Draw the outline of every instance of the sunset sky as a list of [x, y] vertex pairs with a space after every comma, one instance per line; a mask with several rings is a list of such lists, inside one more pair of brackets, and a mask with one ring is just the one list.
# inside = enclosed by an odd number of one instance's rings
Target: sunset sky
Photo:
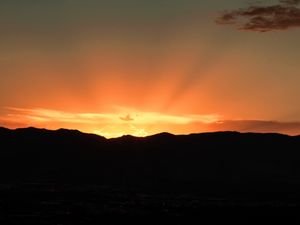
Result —
[[100, 134], [107, 137], [114, 137], [127, 134], [143, 136], [161, 132], [168, 132], [179, 134], [223, 130], [230, 130], [264, 132], [280, 132], [293, 135], [300, 134], [300, 0], [268, 0], [260, 2], [245, 0], [85, 0], [0, 0], [0, 126], [11, 128], [34, 126], [52, 129], [65, 128]]

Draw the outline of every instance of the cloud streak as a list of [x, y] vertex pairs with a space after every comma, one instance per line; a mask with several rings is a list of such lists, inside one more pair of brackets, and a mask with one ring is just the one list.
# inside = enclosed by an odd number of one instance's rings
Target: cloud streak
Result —
[[[87, 132], [97, 133], [97, 134], [108, 137], [115, 137], [127, 134], [138, 136], [144, 136], [156, 133], [164, 127], [185, 126], [195, 123], [200, 123], [205, 124], [218, 121], [221, 117], [215, 114], [203, 115], [173, 115], [156, 112], [146, 112], [128, 108], [120, 107], [118, 111], [111, 113], [74, 113], [55, 110], [44, 109], [36, 108], [32, 109], [9, 107], [5, 108], [6, 113], [0, 115], [0, 126], [5, 126], [12, 128], [31, 126], [53, 129], [63, 128], [78, 129]], [[123, 116], [125, 111], [127, 116]]]
[[216, 23], [220, 25], [231, 25], [235, 27], [240, 30], [252, 31], [261, 32], [265, 32], [277, 30], [286, 30], [292, 28], [300, 28], [300, 10], [299, 6], [300, 0], [279, 0], [278, 4], [265, 6], [260, 4], [254, 5], [248, 7], [225, 12], [220, 16], [216, 19]]
[[8, 107], [5, 114], [0, 115], [0, 126], [4, 126], [10, 128], [26, 127], [31, 126], [50, 129], [66, 128], [71, 129], [78, 129], [84, 132], [93, 133], [110, 138], [129, 134], [136, 136], [146, 136], [165, 131], [177, 134], [198, 133], [203, 132], [226, 131], [255, 132], [266, 133], [280, 133], [292, 135], [300, 135], [300, 122], [284, 122], [274, 121], [252, 120], [224, 120], [219, 116], [214, 114], [202, 115], [198, 114], [178, 115], [172, 115], [155, 112], [148, 112], [140, 111], [130, 108], [119, 107], [114, 113], [74, 113], [55, 110], [43, 109], [29, 109]]

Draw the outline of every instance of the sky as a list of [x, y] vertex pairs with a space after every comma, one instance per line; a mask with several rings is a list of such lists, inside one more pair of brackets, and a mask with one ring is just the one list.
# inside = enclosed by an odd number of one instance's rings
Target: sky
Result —
[[300, 44], [300, 0], [268, 0], [264, 1], [234, 0], [106, 0], [0, 0], [0, 126], [11, 128], [34, 126], [52, 129], [64, 128], [75, 129], [108, 137], [115, 137], [129, 134], [137, 136], [145, 136], [162, 132], [182, 134], [224, 130], [235, 130], [243, 132], [278, 132], [293, 135], [300, 134], [300, 104], [297, 104], [300, 96]]

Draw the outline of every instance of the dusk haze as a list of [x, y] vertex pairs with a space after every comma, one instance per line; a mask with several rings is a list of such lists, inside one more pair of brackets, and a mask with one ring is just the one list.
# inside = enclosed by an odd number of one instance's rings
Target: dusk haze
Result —
[[[300, 95], [300, 66], [299, 62], [300, 54], [298, 41], [300, 33], [298, 1], [267, 1], [259, 3], [255, 1], [232, 0], [224, 1], [216, 0], [206, 1], [184, 0], [125, 0], [100, 1], [92, 0], [63, 0], [59, 1], [3, 0], [0, 4], [0, 24], [1, 28], [0, 45], [0, 125], [10, 128], [27, 127], [31, 126], [50, 129], [67, 128], [112, 137], [126, 135], [145, 136], [162, 132], [181, 134], [226, 130], [261, 132], [275, 132], [293, 135], [300, 134], [300, 105], [296, 104]], [[255, 27], [253, 20], [254, 16], [285, 24], [267, 28], [267, 24]], [[271, 17], [267, 14], [253, 15], [250, 10], [269, 9]], [[295, 18], [289, 16], [286, 20], [275, 18], [277, 14], [282, 17], [289, 13], [288, 9], [293, 10]], [[128, 115], [131, 120], [121, 120]]]

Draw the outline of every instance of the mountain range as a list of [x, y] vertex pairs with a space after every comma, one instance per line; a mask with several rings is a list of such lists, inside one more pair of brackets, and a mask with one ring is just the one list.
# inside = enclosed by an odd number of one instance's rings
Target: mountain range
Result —
[[13, 130], [0, 128], [0, 174], [2, 183], [13, 182], [27, 182], [31, 181], [46, 182], [80, 183], [90, 183], [101, 184], [166, 188], [195, 187], [205, 189], [248, 189], [294, 189], [300, 184], [300, 136], [290, 136], [279, 134], [241, 133], [235, 132], [223, 132], [182, 135], [174, 135], [167, 133], [163, 133], [142, 138], [141, 137], [125, 136], [119, 138], [109, 139], [92, 134], [82, 133], [76, 130], [59, 129], [54, 131], [34, 128], [25, 128]]

